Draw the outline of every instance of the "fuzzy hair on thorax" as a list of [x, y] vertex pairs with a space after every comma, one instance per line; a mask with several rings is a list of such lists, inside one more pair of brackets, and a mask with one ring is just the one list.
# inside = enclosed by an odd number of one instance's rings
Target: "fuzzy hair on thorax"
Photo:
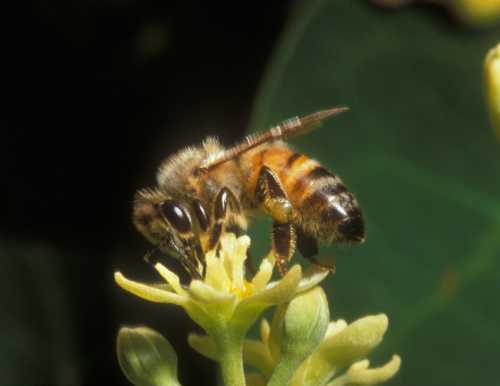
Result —
[[160, 166], [157, 173], [157, 182], [160, 189], [169, 195], [176, 197], [183, 196], [187, 193], [196, 193], [196, 187], [193, 187], [190, 179], [193, 175], [195, 170], [201, 166], [207, 159], [216, 155], [224, 151], [223, 147], [220, 143], [217, 138], [209, 137], [200, 146], [189, 146], [175, 153], [167, 158]]

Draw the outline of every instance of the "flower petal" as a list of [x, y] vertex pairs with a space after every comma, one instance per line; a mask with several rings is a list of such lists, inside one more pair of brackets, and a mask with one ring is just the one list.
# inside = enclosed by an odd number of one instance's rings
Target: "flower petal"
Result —
[[252, 280], [252, 283], [254, 287], [254, 291], [257, 292], [262, 291], [268, 283], [272, 276], [273, 270], [273, 263], [268, 259], [266, 258], [261, 261], [258, 272], [255, 275]]
[[245, 277], [244, 262], [247, 257], [247, 250], [250, 245], [250, 238], [246, 235], [236, 238], [234, 234], [228, 233], [221, 238], [221, 258], [232, 283], [232, 288], [243, 289], [244, 285], [244, 275]]
[[159, 303], [169, 303], [183, 306], [187, 303], [187, 298], [176, 294], [172, 292], [127, 279], [119, 272], [115, 272], [114, 277], [117, 284], [124, 289], [133, 294], [146, 300]]
[[299, 292], [303, 292], [319, 284], [323, 280], [327, 277], [330, 271], [314, 266], [306, 272], [299, 284], [297, 291]]
[[271, 356], [267, 347], [262, 342], [255, 340], [246, 339], [243, 343], [243, 360], [245, 364], [250, 366], [258, 370], [265, 378], [269, 378], [274, 368], [275, 364]]
[[336, 334], [344, 329], [347, 325], [346, 321], [342, 319], [340, 319], [336, 321], [332, 321], [329, 323], [327, 331], [325, 335], [325, 339]]
[[191, 333], [188, 337], [188, 342], [189, 346], [202, 355], [208, 358], [213, 360], [217, 360], [217, 348], [214, 340], [210, 336]]
[[301, 386], [310, 385], [325, 384], [340, 369], [365, 356], [376, 346], [380, 343], [388, 325], [388, 319], [385, 313], [373, 316], [368, 316], [357, 320], [338, 332], [327, 336], [316, 351], [311, 355], [307, 363], [304, 362], [298, 370], [291, 383], [292, 386], [301, 385]]
[[268, 346], [270, 331], [270, 326], [268, 321], [266, 321], [268, 320], [264, 318], [261, 320], [260, 329], [260, 338], [263, 344], [264, 344], [267, 346]]
[[235, 295], [221, 291], [217, 290], [200, 280], [192, 280], [189, 287], [190, 292], [194, 299], [204, 302], [209, 303], [224, 303], [231, 302], [235, 300]]
[[335, 367], [342, 367], [365, 356], [375, 347], [380, 343], [388, 327], [388, 318], [384, 313], [379, 315], [369, 316], [359, 319], [346, 327], [341, 331], [325, 339], [318, 350], [318, 354], [322, 356]]
[[223, 316], [228, 319], [232, 314], [236, 305], [237, 299], [236, 295], [219, 291], [199, 280], [193, 280], [190, 285], [189, 289], [193, 300], [195, 300], [198, 305], [206, 310], [207, 315], [211, 315], [211, 318], [217, 319]]
[[186, 295], [187, 293], [182, 287], [178, 276], [160, 263], [156, 263], [154, 267], [158, 272], [167, 282], [174, 290], [177, 294], [182, 295]]
[[283, 320], [285, 316], [286, 308], [286, 304], [282, 304], [275, 308], [273, 316], [271, 321], [270, 330], [268, 341], [268, 348], [274, 361], [277, 362], [280, 360], [281, 352], [281, 340], [283, 333]]
[[269, 284], [267, 288], [251, 296], [242, 299], [236, 307], [233, 314], [234, 324], [237, 325], [240, 331], [246, 331], [255, 321], [260, 314], [267, 308], [272, 305], [288, 302], [295, 295], [298, 284], [302, 276], [300, 266], [296, 265], [280, 280]]
[[230, 290], [231, 285], [230, 283], [230, 279], [224, 267], [222, 260], [215, 256], [214, 251], [209, 251], [206, 255], [206, 270], [204, 282], [215, 289], [226, 292]]
[[282, 279], [271, 283], [265, 289], [251, 297], [242, 301], [242, 306], [245, 301], [254, 303], [257, 302], [270, 305], [279, 304], [287, 302], [293, 298], [296, 292], [298, 286], [302, 278], [302, 271], [300, 265], [294, 265]]
[[345, 386], [354, 385], [358, 386], [365, 385], [367, 386], [382, 383], [393, 377], [398, 371], [402, 362], [398, 355], [394, 355], [390, 361], [381, 367], [370, 369], [368, 359], [352, 364], [345, 374], [335, 379], [326, 386]]

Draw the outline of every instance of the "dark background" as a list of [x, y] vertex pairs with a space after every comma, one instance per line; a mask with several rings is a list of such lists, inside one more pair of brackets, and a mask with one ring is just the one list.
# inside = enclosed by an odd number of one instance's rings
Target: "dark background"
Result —
[[180, 379], [183, 384], [213, 383], [215, 368], [197, 354], [187, 349], [186, 336], [194, 327], [181, 312], [171, 307], [160, 307], [129, 296], [114, 285], [112, 274], [117, 269], [134, 278], [153, 278], [154, 274], [141, 258], [149, 246], [134, 229], [130, 220], [131, 202], [135, 189], [154, 183], [155, 168], [165, 156], [182, 146], [197, 142], [209, 134], [220, 136], [225, 144], [240, 138], [246, 128], [254, 97], [266, 64], [294, 4], [285, 1], [230, 3], [115, 0], [93, 1], [41, 1], [8, 12], [2, 59], [2, 91], [7, 100], [1, 117], [0, 156], [2, 171], [0, 234], [3, 271], [1, 324], [3, 348], [0, 352], [0, 375], [7, 384], [113, 385], [128, 384], [117, 365], [114, 350], [114, 339], [119, 325], [143, 323], [160, 330], [172, 343], [180, 355]]

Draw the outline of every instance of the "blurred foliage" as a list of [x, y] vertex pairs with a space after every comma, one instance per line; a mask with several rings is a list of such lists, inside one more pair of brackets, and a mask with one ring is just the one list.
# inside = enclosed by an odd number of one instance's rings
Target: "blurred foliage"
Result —
[[[482, 90], [484, 54], [497, 42], [499, 30], [465, 31], [441, 14], [425, 8], [405, 8], [396, 12], [384, 12], [365, 1], [307, 1], [297, 12], [276, 52], [257, 102], [251, 128], [265, 128], [286, 118], [339, 104], [351, 106], [351, 111], [326, 123], [322, 129], [294, 141], [296, 148], [315, 157], [342, 177], [349, 189], [355, 193], [365, 213], [367, 229], [367, 242], [359, 246], [323, 246], [320, 257], [336, 256], [337, 274], [327, 282], [327, 293], [333, 305], [332, 318], [352, 319], [367, 313], [386, 312], [391, 320], [390, 330], [375, 362], [388, 359], [393, 352], [400, 352], [403, 362], [401, 372], [390, 384], [399, 385], [498, 385], [497, 360], [500, 337], [497, 331], [500, 319], [497, 296], [500, 292], [500, 180], [498, 176], [500, 149], [489, 124]], [[269, 246], [269, 234], [261, 234], [253, 239], [263, 251]]]
[[500, 17], [500, 0], [456, 0], [451, 3], [451, 8], [457, 13], [460, 18], [471, 25], [480, 26], [488, 26], [497, 23]]
[[12, 241], [7, 242], [1, 241], [0, 246], [0, 257], [2, 261], [0, 272], [0, 302], [1, 306], [0, 331], [0, 377], [2, 385], [58, 385], [71, 386], [80, 384], [80, 369], [77, 359], [67, 294], [58, 267], [63, 259], [51, 249], [37, 245], [28, 246], [24, 243]]
[[500, 0], [371, 0], [371, 2], [382, 7], [393, 8], [397, 8], [413, 4], [436, 5], [447, 8], [450, 14], [466, 25], [476, 28], [483, 28], [498, 24], [500, 17]]

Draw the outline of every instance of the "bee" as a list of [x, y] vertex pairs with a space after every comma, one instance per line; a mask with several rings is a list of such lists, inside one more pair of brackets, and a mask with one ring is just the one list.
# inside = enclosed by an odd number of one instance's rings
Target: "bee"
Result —
[[304, 116], [291, 118], [260, 134], [252, 134], [230, 148], [224, 148], [217, 139], [209, 137], [199, 146], [185, 148], [165, 160], [157, 172], [157, 187], [138, 191], [134, 200], [133, 219], [138, 230], [162, 252], [178, 259], [193, 277], [202, 277], [204, 273], [204, 256], [206, 252], [218, 247], [222, 233], [228, 231], [239, 234], [247, 229], [249, 219], [260, 212], [272, 218], [272, 249], [278, 269], [283, 275], [286, 271], [286, 265], [297, 249], [306, 258], [317, 264], [318, 242], [359, 243], [364, 241], [364, 223], [362, 213], [355, 198], [338, 177], [312, 158], [294, 151], [284, 140], [310, 131], [319, 126], [323, 120], [345, 111], [347, 107], [335, 107]]

